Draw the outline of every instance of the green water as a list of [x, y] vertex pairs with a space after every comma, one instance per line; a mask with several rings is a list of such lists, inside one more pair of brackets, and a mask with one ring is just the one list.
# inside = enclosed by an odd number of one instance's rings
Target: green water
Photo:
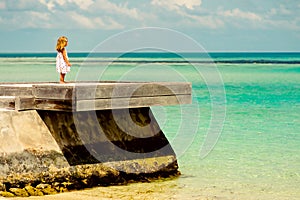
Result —
[[[274, 62], [266, 63], [217, 63], [217, 69], [222, 81], [222, 87], [216, 88], [213, 95], [204, 80], [190, 64], [178, 63], [160, 64], [130, 63], [114, 63], [107, 68], [105, 62], [97, 65], [81, 67], [81, 60], [76, 60], [71, 69], [71, 73], [66, 75], [66, 80], [73, 81], [80, 78], [97, 77], [102, 80], [140, 80], [189, 81], [193, 83], [193, 105], [160, 107], [152, 108], [164, 132], [169, 139], [177, 154], [180, 168], [182, 174], [178, 179], [153, 182], [151, 187], [158, 188], [164, 188], [164, 197], [167, 193], [170, 199], [300, 199], [300, 65], [292, 63], [278, 63]], [[5, 82], [50, 81], [58, 81], [58, 75], [55, 70], [52, 58], [26, 58], [31, 61], [15, 58], [0, 60], [0, 81]], [[212, 117], [212, 101], [226, 109], [225, 121], [219, 121], [222, 125], [222, 129], [218, 138], [214, 138], [217, 143], [205, 157], [200, 156], [201, 149], [207, 137]], [[204, 70], [211, 68], [210, 64], [201, 64]], [[225, 104], [222, 97], [214, 94], [222, 94], [223, 89], [225, 93]], [[138, 184], [134, 184], [128, 188], [135, 188]], [[290, 61], [296, 58], [283, 58]], [[209, 72], [204, 76], [209, 76]], [[100, 77], [99, 72], [103, 73]], [[218, 75], [214, 73], [210, 75]]]

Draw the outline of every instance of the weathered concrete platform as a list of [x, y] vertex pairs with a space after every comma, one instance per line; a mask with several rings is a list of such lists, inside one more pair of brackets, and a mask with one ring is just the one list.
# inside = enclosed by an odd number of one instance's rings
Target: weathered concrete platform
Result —
[[81, 82], [77, 83], [62, 84], [54, 83], [49, 83], [17, 84], [13, 83], [9, 84], [0, 84], [0, 110], [14, 110], [18, 111], [27, 110], [44, 110], [67, 111], [79, 111], [98, 110], [123, 108], [146, 107], [158, 105], [162, 106], [167, 105], [185, 104], [191, 102], [191, 85], [186, 83], [152, 82], [137, 82], [133, 83], [127, 82], [108, 82], [98, 83], [92, 82], [88, 83]]
[[129, 83], [103, 82], [83, 82], [66, 84], [50, 83], [0, 83], [0, 196], [14, 195], [18, 196], [39, 195], [49, 194], [99, 185], [121, 184], [130, 181], [143, 181], [159, 177], [177, 176], [179, 172], [175, 153], [159, 126], [149, 107], [156, 106], [186, 104], [191, 103], [191, 84], [185, 83], [146, 82]]

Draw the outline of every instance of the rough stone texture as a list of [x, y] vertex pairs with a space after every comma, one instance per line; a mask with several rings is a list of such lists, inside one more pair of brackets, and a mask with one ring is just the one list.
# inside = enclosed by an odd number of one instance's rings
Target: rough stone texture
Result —
[[14, 194], [16, 195], [14, 196], [26, 197], [30, 196], [29, 195], [25, 189], [23, 188], [10, 188], [9, 191]]
[[57, 191], [53, 188], [52, 187], [50, 184], [42, 184], [42, 183], [38, 185], [37, 184], [36, 189], [40, 190], [43, 194], [47, 195], [51, 194], [55, 194], [59, 191]]
[[[52, 165], [45, 171], [38, 173], [13, 173], [5, 177], [1, 177], [0, 180], [5, 186], [3, 191], [0, 196], [7, 196], [11, 195], [20, 196], [38, 196], [52, 194], [97, 186], [103, 186], [121, 184], [125, 184], [129, 182], [142, 181], [149, 181], [153, 179], [161, 177], [178, 176], [177, 165], [175, 158], [169, 157], [170, 158], [163, 157], [151, 160], [147, 159], [141, 160], [123, 161], [93, 164], [78, 165], [61, 168], [57, 168]], [[118, 166], [121, 170], [128, 168], [127, 171], [140, 172], [143, 167], [145, 167], [145, 162], [148, 162], [148, 167], [152, 166], [156, 169], [154, 173], [126, 173], [128, 172], [118, 170]], [[165, 160], [166, 166], [160, 166], [156, 164], [161, 162], [161, 160]]]
[[7, 197], [15, 197], [15, 195], [13, 193], [4, 191], [0, 191], [0, 196]]
[[28, 185], [23, 188], [28, 192], [28, 194], [31, 196], [43, 196], [44, 195], [43, 192], [38, 189], [33, 187], [34, 186]]
[[31, 111], [18, 112], [12, 111], [0, 111], [0, 196], [34, 196], [51, 194], [102, 185], [123, 184], [134, 181], [149, 181], [154, 178], [174, 176], [178, 176], [179, 172], [175, 154], [152, 114], [150, 108], [136, 108], [130, 109], [79, 112]]

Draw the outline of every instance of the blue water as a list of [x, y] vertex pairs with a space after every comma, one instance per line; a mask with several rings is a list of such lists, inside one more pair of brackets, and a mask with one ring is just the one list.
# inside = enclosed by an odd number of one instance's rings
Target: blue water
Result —
[[[155, 193], [157, 200], [161, 196], [171, 199], [300, 199], [300, 53], [212, 53], [208, 54], [200, 53], [126, 53], [95, 53], [91, 55], [84, 53], [69, 53], [69, 57], [73, 65], [70, 72], [66, 77], [67, 81], [85, 80], [178, 81], [185, 81], [193, 83], [193, 103], [189, 105], [160, 107], [153, 107], [152, 109], [160, 125], [177, 153], [180, 170], [182, 174], [179, 179], [153, 182], [150, 187], [157, 188], [165, 188], [159, 193]], [[14, 54], [0, 54], [0, 82], [58, 81], [58, 75], [55, 71], [55, 53], [19, 53]], [[133, 190], [143, 183], [129, 185], [128, 190]]]

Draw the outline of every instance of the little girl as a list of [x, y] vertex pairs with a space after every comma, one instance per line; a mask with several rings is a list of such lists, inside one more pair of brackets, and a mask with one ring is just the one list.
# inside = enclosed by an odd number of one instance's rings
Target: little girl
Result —
[[60, 72], [60, 83], [65, 83], [64, 79], [66, 74], [69, 72], [70, 72], [70, 68], [71, 64], [69, 61], [66, 49], [65, 48], [68, 44], [68, 39], [64, 36], [62, 36], [58, 38], [56, 48], [57, 52], [56, 63], [56, 69], [59, 74]]

